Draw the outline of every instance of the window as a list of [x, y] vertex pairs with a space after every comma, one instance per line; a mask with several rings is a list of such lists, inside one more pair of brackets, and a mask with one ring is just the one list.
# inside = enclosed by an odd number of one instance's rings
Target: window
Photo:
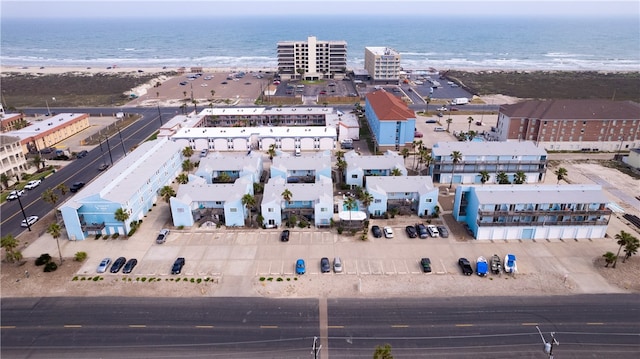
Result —
[[274, 212], [274, 208], [268, 208], [268, 212]]
[[327, 210], [327, 208], [323, 207], [319, 210], [322, 212], [326, 212]]
[[374, 203], [381, 203], [381, 199], [376, 199], [375, 198]]
[[355, 179], [358, 178], [358, 175], [356, 174], [354, 174], [350, 177]]
[[230, 212], [237, 212], [237, 208], [230, 208]]
[[427, 198], [426, 201], [427, 203], [431, 203], [432, 201], [432, 199], [431, 198]]

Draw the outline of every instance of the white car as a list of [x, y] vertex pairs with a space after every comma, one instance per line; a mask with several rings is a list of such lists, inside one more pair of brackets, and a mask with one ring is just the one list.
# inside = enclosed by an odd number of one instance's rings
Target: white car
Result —
[[7, 196], [7, 200], [10, 200], [8, 201], [19, 199], [17, 198], [21, 196], [26, 192], [23, 190], [13, 190], [15, 191], [11, 191], [9, 195]]
[[28, 184], [24, 186], [24, 189], [28, 189], [29, 190], [33, 189], [37, 187], [41, 184], [42, 181], [40, 180], [33, 180], [26, 183]]
[[22, 220], [21, 225], [21, 227], [26, 227], [30, 226], [34, 224], [38, 221], [39, 217], [34, 215], [35, 216], [28, 216], [26, 220]]
[[97, 269], [97, 272], [100, 273], [104, 273], [107, 269], [111, 263], [111, 259], [109, 258], [104, 258], [100, 263]]
[[439, 111], [447, 111], [447, 108], [443, 106], [439, 108], [436, 109]]
[[436, 226], [434, 225], [427, 225], [427, 230], [431, 236], [432, 237], [439, 237], [439, 232]]
[[388, 226], [384, 226], [386, 227], [383, 227], [383, 231], [385, 238], [393, 238], [394, 236], [394, 234], [392, 228]]

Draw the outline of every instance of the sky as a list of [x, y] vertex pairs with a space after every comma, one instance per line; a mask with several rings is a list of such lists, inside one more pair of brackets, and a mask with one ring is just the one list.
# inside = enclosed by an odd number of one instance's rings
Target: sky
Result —
[[133, 18], [190, 17], [242, 16], [313, 15], [339, 14], [347, 16], [368, 15], [416, 15], [435, 16], [444, 15], [452, 17], [459, 16], [502, 16], [570, 16], [585, 17], [589, 16], [602, 18], [618, 16], [631, 16], [640, 17], [640, 0], [616, 0], [612, 1], [578, 0], [559, 1], [551, 0], [502, 0], [496, 1], [474, 0], [324, 0], [254, 0], [250, 1], [192, 0], [183, 1], [153, 0], [72, 0], [68, 1], [52, 0], [0, 0], [0, 13], [2, 18], [116, 18], [129, 17]]

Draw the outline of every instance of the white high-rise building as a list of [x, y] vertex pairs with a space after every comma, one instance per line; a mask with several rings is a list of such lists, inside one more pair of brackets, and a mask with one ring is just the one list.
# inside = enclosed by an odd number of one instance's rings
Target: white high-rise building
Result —
[[400, 53], [393, 49], [388, 47], [365, 47], [365, 68], [373, 81], [399, 81], [399, 74], [401, 70], [401, 64], [400, 66], [401, 58]]
[[318, 41], [315, 36], [311, 36], [305, 41], [286, 41], [278, 42], [277, 47], [278, 69], [281, 78], [287, 80], [301, 77], [307, 80], [315, 80], [323, 78], [328, 78], [341, 79], [345, 76], [347, 63], [347, 45], [346, 41]]

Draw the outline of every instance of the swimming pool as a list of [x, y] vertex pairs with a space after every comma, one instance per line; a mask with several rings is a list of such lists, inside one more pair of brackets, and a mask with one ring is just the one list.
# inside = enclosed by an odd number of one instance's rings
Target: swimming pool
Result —
[[[351, 209], [351, 211], [359, 211], [359, 207], [357, 202], [356, 202]], [[346, 203], [343, 202], [343, 210], [345, 211], [349, 211], [349, 209]]]

